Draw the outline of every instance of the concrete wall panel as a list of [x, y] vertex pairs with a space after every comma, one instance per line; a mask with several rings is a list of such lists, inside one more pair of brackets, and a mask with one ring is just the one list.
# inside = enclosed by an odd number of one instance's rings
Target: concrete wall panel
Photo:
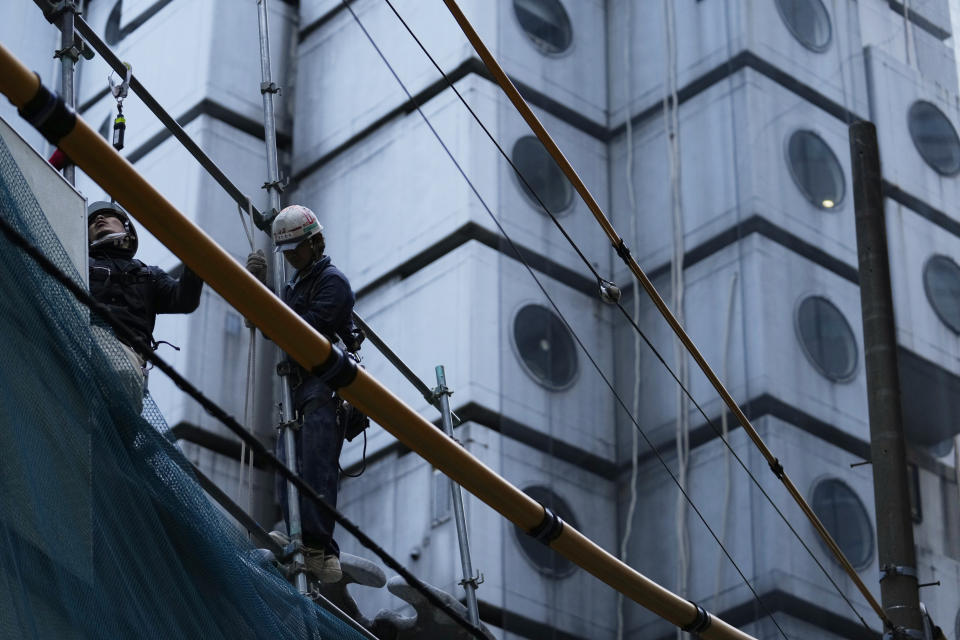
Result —
[[[315, 209], [324, 226], [328, 245], [356, 289], [364, 288], [424, 251], [430, 253], [468, 225], [488, 230], [484, 235], [500, 234], [496, 225], [418, 114], [413, 113], [393, 121], [301, 181], [291, 198]], [[515, 242], [586, 277], [590, 274], [553, 224], [521, 190], [519, 180], [476, 123], [465, 118], [453, 92], [445, 92], [425, 106], [426, 114], [504, 229]], [[603, 207], [606, 203], [606, 155], [604, 145], [553, 118], [540, 114]], [[460, 81], [460, 87], [509, 154], [516, 139], [530, 132], [507, 111], [510, 107], [485, 80], [470, 78]], [[591, 261], [605, 273], [611, 250], [585, 205], [574, 194], [569, 209], [558, 213], [563, 224]]]
[[[391, 287], [378, 290], [358, 303], [358, 312], [430, 387], [435, 385], [434, 366], [445, 364], [448, 383], [455, 391], [452, 401], [454, 408], [473, 405], [493, 413], [498, 419], [511, 421], [597, 456], [613, 458], [613, 398], [581, 351], [577, 350], [577, 372], [569, 388], [551, 391], [535, 381], [522, 364], [512, 340], [515, 313], [527, 303], [547, 304], [520, 264], [472, 241]], [[544, 277], [546, 287], [596, 360], [609, 375], [612, 362], [607, 312], [580, 294]], [[363, 350], [368, 370], [408, 403], [434, 421], [439, 415], [370, 345]], [[368, 453], [394, 441], [391, 436], [375, 428], [369, 435]], [[361, 442], [349, 444], [343, 464], [359, 461]]]
[[[724, 377], [724, 385], [740, 403], [766, 397], [804, 412], [813, 425], [825, 426], [867, 443], [868, 431], [858, 287], [781, 246], [755, 234], [685, 270], [686, 329], [716, 373]], [[854, 337], [857, 359], [851, 378], [836, 383], [821, 374], [801, 346], [796, 326], [796, 312], [801, 301], [811, 295], [824, 297], [842, 312]], [[677, 385], [664, 368], [642, 345], [640, 385], [644, 398], [640, 405], [639, 423], [655, 443], [672, 443], [676, 429]], [[645, 302], [639, 325], [676, 372], [673, 334], [658, 312]], [[691, 360], [688, 388], [718, 429], [722, 404], [716, 392]], [[618, 360], [618, 389], [629, 398], [632, 380], [633, 329], [625, 324], [616, 323], [617, 354], [629, 354]], [[621, 452], [634, 425], [621, 417]], [[704, 424], [703, 417], [690, 405], [689, 423], [693, 428]], [[671, 300], [667, 276], [655, 283], [667, 300]]]
[[[830, 35], [824, 51], [814, 51], [804, 46], [794, 37], [779, 13], [776, 2], [743, 2], [728, 0], [724, 2], [702, 2], [678, 6], [675, 12], [676, 86], [681, 89], [711, 72], [722, 73], [729, 60], [746, 53], [786, 73], [793, 80], [809, 86], [830, 100], [858, 113], [866, 113], [866, 96], [856, 1], [844, 0], [827, 4], [830, 23]], [[668, 29], [662, 3], [633, 3], [629, 10], [625, 0], [616, 0], [608, 14], [610, 37], [610, 125], [616, 127], [623, 123], [628, 112], [631, 116], [656, 108], [668, 90], [667, 75]], [[629, 70], [625, 64], [625, 49], [629, 45]], [[623, 38], [630, 32], [629, 44]]]
[[[679, 142], [681, 209], [685, 252], [701, 246], [748, 219], [759, 216], [807, 244], [820, 249], [853, 267], [857, 264], [848, 144], [845, 124], [795, 94], [750, 69], [737, 74], [731, 82], [718, 85], [681, 105]], [[669, 150], [661, 121], [654, 119], [634, 130], [633, 142], [634, 166], [633, 182], [639, 209], [635, 253], [641, 265], [649, 270], [668, 265], [674, 251], [674, 222], [670, 184]], [[807, 199], [794, 180], [787, 150], [792, 135], [802, 129], [818, 135], [834, 154], [842, 175], [842, 199], [826, 210]], [[630, 233], [630, 209], [625, 170], [611, 171], [611, 197], [614, 225], [624, 234]], [[626, 135], [617, 138], [611, 146], [611, 166], [625, 167], [628, 152]], [[617, 262], [617, 278], [627, 279], [626, 269]]]
[[[310, 33], [298, 48], [297, 113], [295, 127], [294, 172], [300, 171], [408, 101], [405, 94], [348, 12], [338, 11], [318, 29]], [[542, 56], [520, 27], [509, 0], [478, 2], [474, 0], [462, 3], [462, 9], [501, 64], [514, 79], [596, 123], [605, 124], [606, 88], [604, 74], [596, 72], [604, 58], [603, 3], [597, 0], [563, 1], [573, 27], [573, 43], [567, 51], [555, 56]], [[415, 95], [443, 79], [384, 3], [367, 0], [355, 3], [353, 9], [410, 92]], [[446, 73], [477, 56], [446, 8], [439, 2], [426, 3], [402, 0], [395, 6]]]
[[871, 118], [877, 126], [882, 166], [885, 179], [904, 191], [957, 220], [957, 214], [953, 205], [960, 197], [960, 178], [957, 174], [943, 175], [926, 163], [912, 140], [908, 125], [908, 112], [916, 101], [926, 101], [937, 107], [947, 118], [956, 132], [960, 118], [956, 96], [929, 82], [914, 69], [900, 63], [883, 53], [872, 48], [868, 52], [868, 70], [871, 88]]
[[[830, 612], [860, 623], [736, 462], [727, 460], [726, 450], [717, 439], [691, 452], [687, 491], [754, 589], [761, 595], [777, 590], [817, 604]], [[674, 517], [678, 500], [675, 486], [659, 463], [652, 459], [642, 466], [638, 481], [639, 503], [628, 553], [634, 567], [668, 587], [677, 588], [678, 529]], [[839, 479], [855, 492], [873, 523], [873, 496], [870, 469], [849, 467], [850, 455], [778, 419], [767, 417], [754, 424], [809, 502], [815, 483], [828, 478]], [[753, 596], [693, 510], [688, 511], [690, 574], [686, 596], [713, 612], [723, 612], [753, 602]], [[817, 538], [811, 525], [783, 488], [741, 429], [731, 432], [730, 444], [760, 481], [864, 617], [871, 621], [869, 608]], [[638, 637], [659, 637], [670, 630], [667, 625], [637, 606], [627, 608], [627, 628]], [[877, 574], [875, 551], [862, 575]], [[879, 598], [879, 586], [874, 586], [875, 596]], [[866, 542], [875, 550], [873, 538]], [[671, 468], [677, 463], [670, 457]], [[621, 501], [628, 495], [621, 491]]]

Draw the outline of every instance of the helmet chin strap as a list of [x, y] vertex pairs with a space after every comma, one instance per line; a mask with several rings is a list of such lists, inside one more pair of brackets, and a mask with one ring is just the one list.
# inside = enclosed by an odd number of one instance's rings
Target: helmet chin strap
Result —
[[128, 238], [128, 234], [126, 230], [123, 232], [118, 232], [109, 234], [90, 243], [89, 249], [94, 249], [106, 244], [111, 243], [119, 245], [121, 241]]

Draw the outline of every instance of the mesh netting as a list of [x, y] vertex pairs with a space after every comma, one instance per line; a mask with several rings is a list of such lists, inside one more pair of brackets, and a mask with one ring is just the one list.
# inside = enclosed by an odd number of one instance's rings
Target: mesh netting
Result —
[[[141, 412], [138, 376], [109, 330], [91, 326], [88, 310], [0, 234], [0, 445], [0, 638], [359, 638], [348, 626], [298, 594], [271, 566], [260, 564], [249, 542], [209, 502], [193, 478], [185, 458], [160, 434], [166, 424], [149, 397]], [[0, 214], [66, 273], [81, 281], [8, 151], [0, 139]]]

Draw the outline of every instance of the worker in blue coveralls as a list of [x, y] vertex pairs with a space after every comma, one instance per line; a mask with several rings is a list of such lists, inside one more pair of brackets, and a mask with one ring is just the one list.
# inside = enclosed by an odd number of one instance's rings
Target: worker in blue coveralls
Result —
[[[156, 348], [152, 335], [157, 314], [170, 313], [190, 313], [197, 309], [201, 298], [203, 281], [186, 266], [179, 278], [175, 278], [156, 266], [149, 266], [134, 257], [139, 246], [136, 230], [125, 210], [114, 202], [98, 201], [88, 206], [89, 291], [92, 297], [107, 308], [126, 328], [144, 344]], [[145, 359], [125, 337], [119, 337], [117, 344], [131, 363], [134, 376], [133, 384], [139, 387], [137, 403], [142, 403], [142, 395], [145, 379]], [[104, 335], [95, 331], [98, 340]]]
[[[348, 280], [324, 253], [325, 243], [322, 228], [313, 212], [308, 207], [293, 205], [283, 209], [273, 221], [272, 234], [276, 252], [281, 252], [295, 272], [281, 292], [281, 299], [309, 324], [333, 343], [349, 340], [354, 330], [352, 315], [355, 298]], [[296, 463], [294, 470], [330, 504], [336, 507], [339, 476], [339, 458], [345, 435], [337, 420], [337, 399], [329, 386], [291, 360], [290, 383], [295, 413], [302, 426], [295, 431]], [[339, 560], [339, 549], [332, 536], [335, 523], [334, 517], [301, 496], [300, 507], [306, 570], [323, 583], [338, 582], [342, 575]], [[266, 282], [267, 263], [262, 250], [248, 255], [246, 268], [262, 282]], [[288, 530], [289, 526], [285, 482], [277, 475], [277, 489]], [[278, 531], [270, 534], [283, 547], [290, 539]], [[283, 442], [278, 439], [277, 456], [285, 461]]]

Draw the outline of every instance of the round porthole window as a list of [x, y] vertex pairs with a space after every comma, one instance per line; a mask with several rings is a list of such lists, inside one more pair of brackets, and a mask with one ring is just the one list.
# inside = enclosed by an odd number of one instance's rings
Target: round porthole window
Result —
[[520, 359], [528, 373], [540, 384], [552, 390], [562, 389], [572, 384], [577, 372], [577, 358], [573, 339], [563, 322], [552, 312], [543, 306], [530, 304], [520, 309], [514, 320], [513, 331], [514, 343]]
[[[567, 559], [518, 528], [514, 527], [517, 540], [524, 555], [540, 572], [551, 577], [558, 578], [568, 576], [575, 570], [576, 566]], [[532, 498], [553, 511], [566, 523], [575, 528], [580, 528], [568, 504], [554, 492], [548, 488], [536, 485], [525, 488], [524, 492]]]
[[818, 208], [826, 210], [834, 209], [841, 204], [845, 195], [845, 181], [843, 171], [838, 159], [826, 142], [812, 131], [798, 130], [791, 135], [787, 147], [788, 164], [792, 178], [806, 199]]
[[776, 5], [781, 17], [791, 34], [805, 47], [817, 53], [825, 51], [830, 44], [832, 31], [830, 16], [821, 0], [776, 0]]
[[570, 45], [572, 41], [572, 27], [568, 14], [559, 0], [514, 0], [514, 11], [520, 26], [536, 46], [542, 53], [554, 55], [565, 51]]
[[873, 558], [873, 531], [866, 508], [853, 490], [845, 483], [837, 479], [826, 479], [818, 482], [814, 489], [811, 504], [813, 510], [853, 566], [859, 570], [869, 566]]
[[120, 27], [120, 23], [122, 16], [122, 0], [117, 1], [108, 16], [104, 31], [104, 38], [109, 45], [115, 45], [123, 39], [124, 35]]
[[936, 458], [943, 458], [952, 454], [954, 449], [954, 442], [953, 438], [947, 438], [934, 445], [928, 447], [928, 451]]
[[558, 214], [569, 208], [573, 200], [573, 188], [553, 159], [546, 150], [538, 138], [534, 136], [523, 136], [516, 141], [511, 154], [512, 160], [532, 190], [518, 178], [518, 182], [525, 196], [542, 212], [537, 195], [551, 213]]
[[960, 139], [949, 119], [934, 105], [925, 101], [917, 101], [911, 107], [908, 114], [908, 126], [914, 145], [926, 163], [941, 175], [951, 176], [960, 172]]
[[955, 333], [960, 334], [960, 266], [949, 257], [942, 255], [934, 255], [926, 263], [923, 273], [924, 288], [929, 302], [940, 319], [946, 325]]
[[847, 381], [853, 374], [856, 368], [858, 356], [857, 344], [853, 331], [840, 310], [825, 298], [818, 296], [812, 296], [803, 300], [797, 310], [796, 324], [800, 342], [804, 352], [817, 370], [830, 380], [837, 381]]

